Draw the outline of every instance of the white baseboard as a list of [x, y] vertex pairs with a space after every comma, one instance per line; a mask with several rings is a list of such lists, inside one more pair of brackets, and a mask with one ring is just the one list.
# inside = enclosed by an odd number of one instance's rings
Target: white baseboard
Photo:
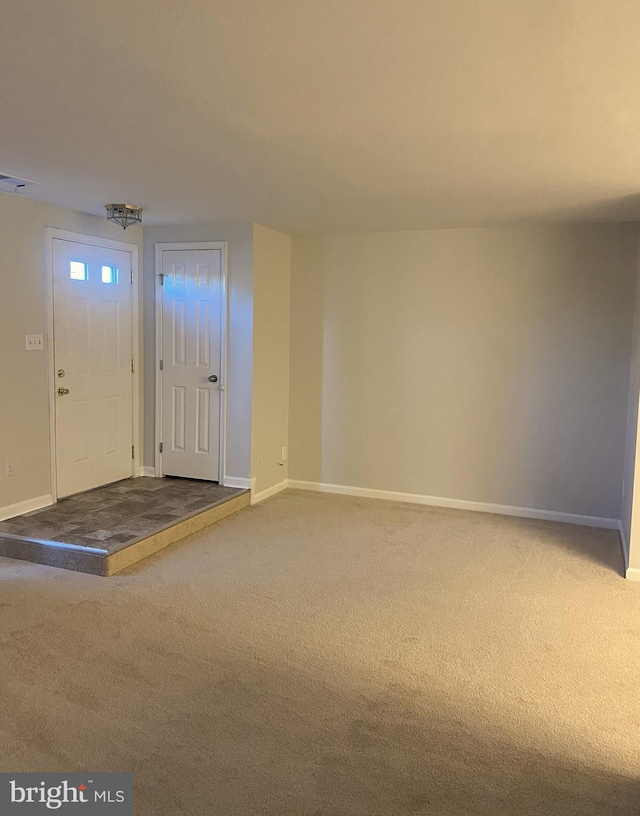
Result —
[[634, 581], [640, 581], [640, 568], [630, 568], [632, 567], [626, 569], [626, 574], [625, 572], [626, 579]]
[[620, 521], [616, 519], [579, 515], [547, 510], [510, 506], [430, 496], [420, 494], [404, 493], [342, 485], [293, 480], [288, 480], [288, 486], [292, 488], [361, 497], [411, 503], [526, 518], [554, 521], [607, 529], [620, 530]]
[[252, 492], [251, 504], [253, 505], [258, 503], [284, 490], [288, 487], [288, 481], [285, 480], [271, 487], [256, 494]]
[[156, 475], [155, 467], [151, 467], [143, 466], [140, 470], [140, 475], [146, 477], [155, 477]]
[[50, 493], [45, 495], [0, 508], [0, 521], [2, 521], [31, 512], [37, 510], [53, 505], [53, 498]]
[[251, 478], [230, 476], [224, 475], [223, 485], [227, 487], [233, 487], [243, 489], [252, 489], [252, 482]]

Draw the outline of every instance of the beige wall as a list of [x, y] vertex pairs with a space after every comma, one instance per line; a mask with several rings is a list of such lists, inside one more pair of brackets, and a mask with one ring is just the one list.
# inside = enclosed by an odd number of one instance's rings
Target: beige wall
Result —
[[618, 519], [620, 511], [638, 237], [637, 223], [338, 235], [292, 239], [290, 478]]
[[254, 223], [253, 233], [254, 295], [252, 445], [252, 474], [256, 479], [255, 493], [258, 494], [280, 483], [287, 478], [288, 460], [282, 460], [282, 446], [288, 446], [289, 408], [290, 284], [290, 236]]
[[635, 313], [627, 422], [621, 521], [622, 521], [623, 543], [627, 565], [630, 569], [630, 576], [640, 580], [640, 458], [637, 454], [637, 446], [640, 436], [638, 424], [640, 419], [639, 405], [640, 395], [640, 254], [639, 259], [635, 299]]
[[[145, 227], [144, 336], [146, 359], [154, 361], [154, 244], [160, 241], [227, 240], [229, 244], [230, 299], [228, 475], [256, 476], [258, 493], [288, 478], [374, 488], [623, 519], [627, 541], [640, 541], [640, 528], [632, 535], [631, 510], [640, 366], [630, 358], [638, 235], [637, 224], [456, 230], [294, 237], [252, 224]], [[45, 226], [142, 244], [142, 229], [123, 230], [103, 219], [0, 193], [0, 374], [5, 385], [0, 402], [0, 508], [50, 494], [47, 352], [25, 352], [24, 334], [46, 334]], [[145, 371], [145, 463], [153, 465], [154, 365]], [[289, 446], [289, 472], [279, 464], [282, 445]], [[5, 459], [15, 459], [16, 476], [4, 477]], [[632, 546], [631, 564], [640, 570], [640, 548]], [[291, 248], [291, 302], [289, 310], [289, 252]], [[624, 441], [627, 398], [629, 406], [626, 447]], [[621, 509], [623, 469], [626, 491]]]
[[[49, 227], [136, 244], [142, 248], [142, 230], [137, 227], [131, 228], [124, 234], [122, 228], [103, 219], [9, 194], [0, 193], [0, 380], [2, 387], [0, 398], [0, 508], [31, 500], [51, 493], [50, 479], [47, 351], [25, 351], [25, 334], [47, 334], [45, 251], [45, 228]], [[15, 460], [15, 476], [5, 477], [5, 462], [8, 457]]]
[[[623, 544], [627, 566], [629, 566], [629, 550], [632, 533], [632, 512], [635, 505], [636, 511], [636, 524], [640, 524], [638, 513], [640, 509], [640, 478], [636, 482], [635, 474], [636, 464], [640, 465], [640, 459], [636, 463], [636, 449], [638, 437], [638, 431], [640, 387], [640, 291], [637, 284], [636, 289], [634, 325], [627, 418], [621, 512], [621, 519], [623, 535]], [[640, 546], [638, 552], [634, 552], [635, 566], [640, 568]], [[639, 496], [633, 496], [637, 485]], [[640, 536], [636, 534], [634, 538], [634, 543]], [[640, 269], [637, 282], [640, 283]]]
[[171, 242], [228, 241], [228, 292], [229, 296], [226, 475], [249, 479], [251, 472], [251, 407], [253, 300], [253, 260], [252, 256], [253, 228], [251, 223], [213, 224], [201, 225], [153, 226], [144, 228], [144, 319], [145, 357], [148, 362], [145, 379], [145, 464], [149, 467], [154, 465], [155, 455], [155, 244]]

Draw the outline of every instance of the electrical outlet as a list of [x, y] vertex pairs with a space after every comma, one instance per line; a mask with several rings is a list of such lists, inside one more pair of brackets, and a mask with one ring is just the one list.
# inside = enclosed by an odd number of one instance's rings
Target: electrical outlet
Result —
[[26, 335], [26, 350], [43, 350], [44, 346], [43, 335]]
[[5, 473], [6, 477], [13, 476], [15, 472], [14, 469], [14, 460], [12, 459], [6, 459], [5, 468]]
[[286, 461], [287, 457], [287, 446], [283, 446], [282, 449], [281, 459], [283, 462]]

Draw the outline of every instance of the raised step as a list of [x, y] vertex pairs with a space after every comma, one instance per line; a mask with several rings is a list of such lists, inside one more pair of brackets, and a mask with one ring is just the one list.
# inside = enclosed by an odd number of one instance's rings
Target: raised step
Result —
[[[74, 526], [74, 513], [78, 508], [101, 507], [100, 498], [105, 502], [104, 514], [109, 511], [109, 501], [117, 491], [124, 493], [123, 487], [109, 487], [75, 497], [48, 508], [0, 524], [0, 556], [102, 576], [112, 575], [146, 558], [164, 548], [250, 505], [250, 491], [217, 488], [223, 496], [207, 503], [207, 487], [196, 486], [201, 493], [197, 507], [183, 514], [175, 507], [172, 513], [158, 513], [158, 522], [149, 521], [138, 535], [132, 533], [115, 535], [104, 541], [97, 540], [97, 535], [109, 531], [86, 532], [81, 536], [69, 534], [55, 534], [45, 537], [34, 532], [47, 529], [49, 524], [54, 532], [61, 516], [66, 520], [66, 526]], [[157, 483], [147, 491], [138, 487], [140, 480], [126, 480], [136, 484], [137, 491], [132, 504], [136, 504], [142, 492], [150, 495], [155, 502], [162, 502], [163, 494], [156, 491]], [[117, 511], [127, 513], [127, 505], [123, 501]], [[216, 486], [212, 486], [210, 499], [216, 497]], [[104, 526], [104, 518], [98, 517], [97, 527]], [[131, 517], [140, 523], [140, 514]]]

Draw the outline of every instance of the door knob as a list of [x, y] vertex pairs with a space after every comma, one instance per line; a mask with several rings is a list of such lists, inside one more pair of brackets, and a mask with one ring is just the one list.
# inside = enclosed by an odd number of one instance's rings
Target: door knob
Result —
[[218, 379], [217, 375], [213, 374], [208, 377], [208, 381], [212, 383], [214, 383], [218, 381]]
[[65, 387], [59, 387], [57, 391], [58, 395], [60, 396], [64, 396], [69, 394], [70, 393], [70, 389]]

